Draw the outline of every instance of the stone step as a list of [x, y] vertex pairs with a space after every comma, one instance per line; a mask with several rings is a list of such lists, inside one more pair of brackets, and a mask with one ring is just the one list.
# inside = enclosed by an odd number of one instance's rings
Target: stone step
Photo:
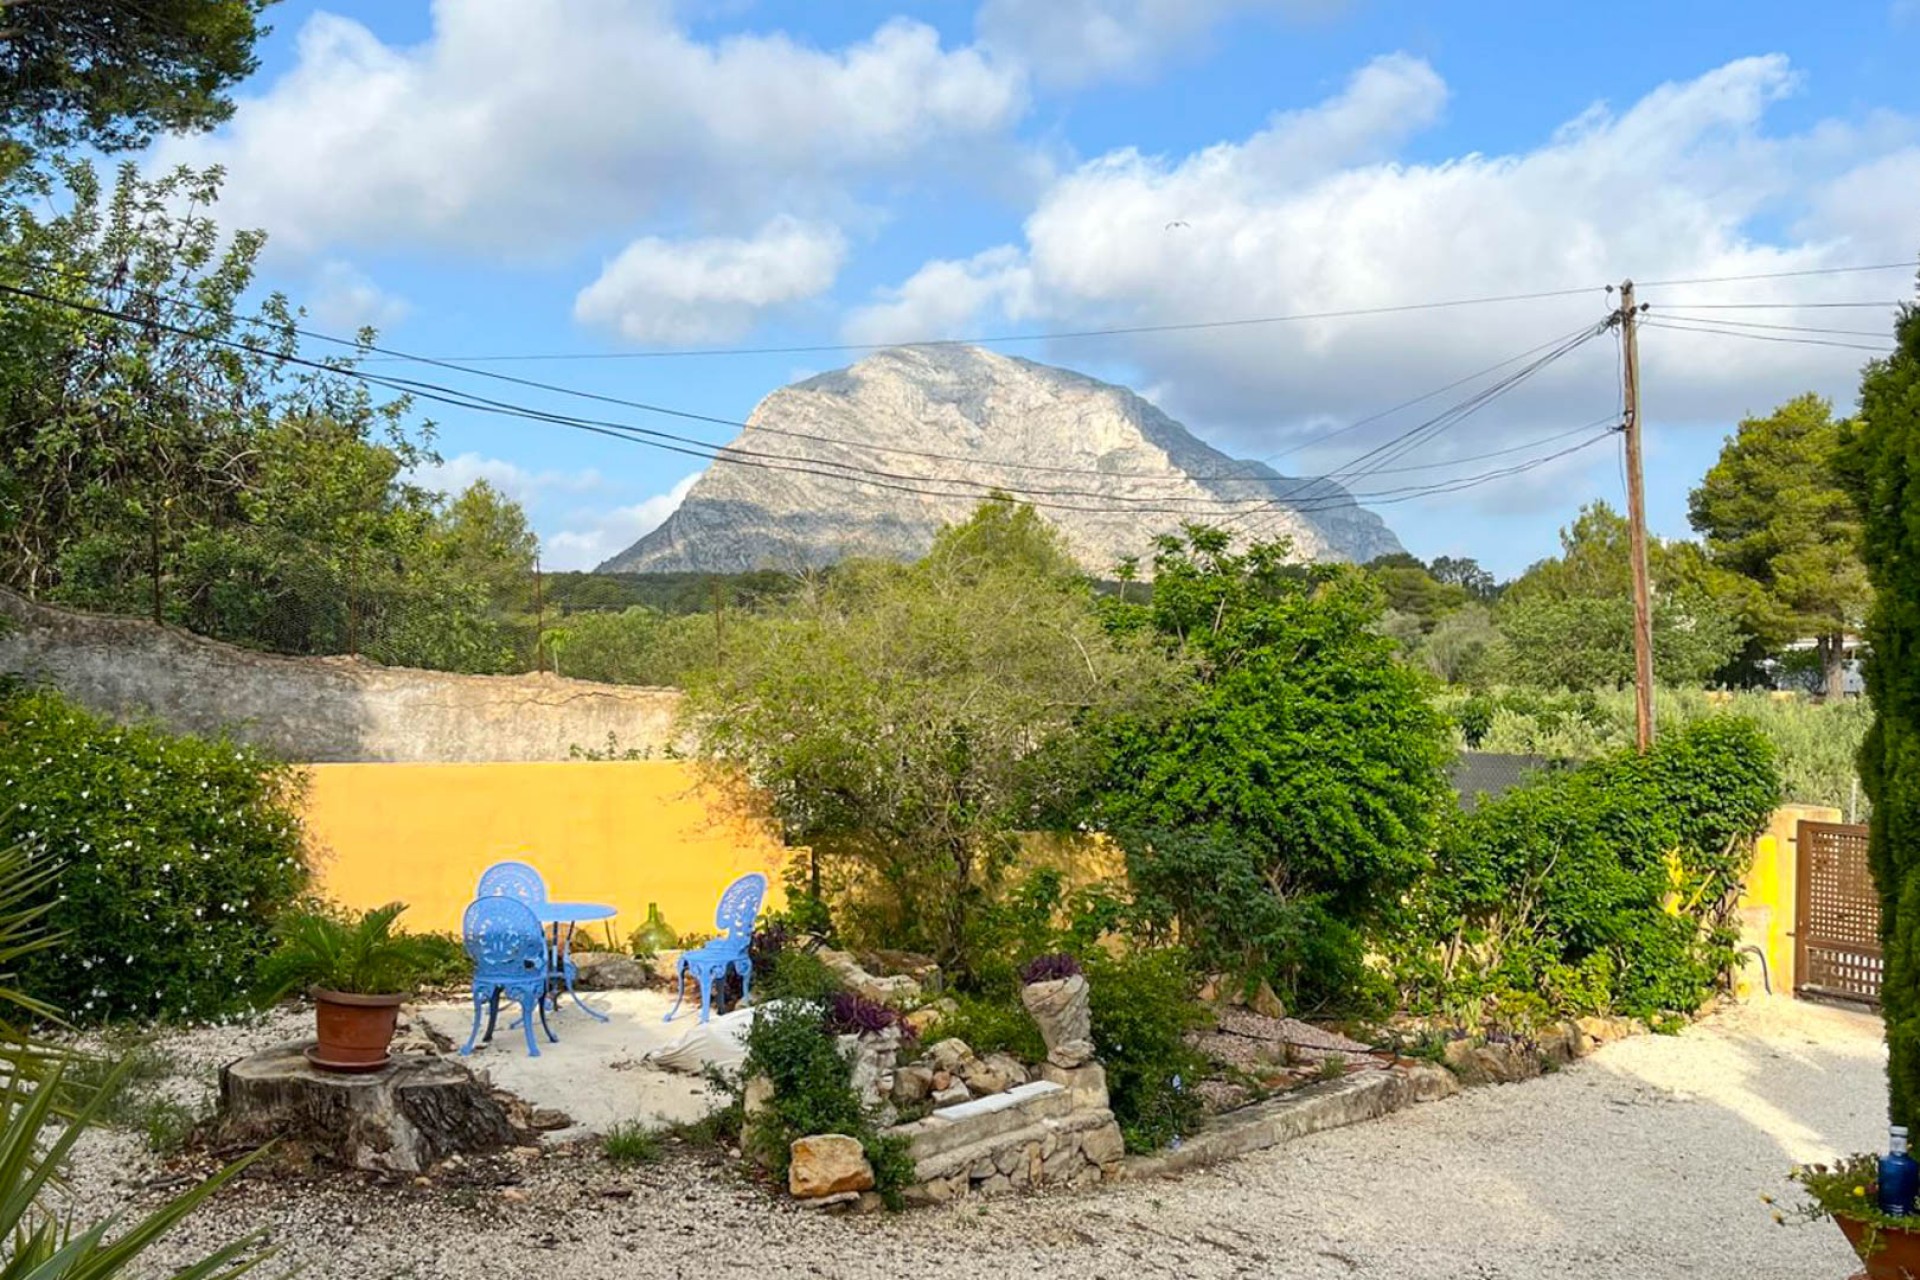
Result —
[[1073, 1093], [1059, 1084], [1049, 1081], [1035, 1081], [1007, 1091], [938, 1109], [924, 1119], [894, 1128], [890, 1132], [908, 1138], [916, 1162], [1035, 1124], [1040, 1121], [1066, 1116], [1073, 1110]]

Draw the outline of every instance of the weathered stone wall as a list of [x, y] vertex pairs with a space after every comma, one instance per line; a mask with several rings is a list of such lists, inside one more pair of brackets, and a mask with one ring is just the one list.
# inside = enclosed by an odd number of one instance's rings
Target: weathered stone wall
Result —
[[572, 747], [605, 748], [610, 735], [621, 750], [660, 752], [672, 741], [678, 691], [597, 684], [547, 675], [473, 676], [381, 666], [354, 658], [292, 658], [249, 651], [147, 621], [87, 614], [34, 603], [0, 589], [0, 669], [45, 680], [97, 712], [124, 719], [153, 719], [177, 731], [208, 735], [223, 732], [299, 763], [564, 761]]
[[888, 1133], [907, 1138], [916, 1168], [916, 1182], [905, 1193], [910, 1204], [940, 1203], [970, 1195], [992, 1195], [1045, 1186], [1085, 1187], [1121, 1175], [1124, 1150], [1120, 1131], [1108, 1107], [1103, 1071], [1095, 1065], [1079, 1069], [1076, 1080], [1041, 1079], [996, 1094], [940, 1109], [920, 1120], [892, 1128]]

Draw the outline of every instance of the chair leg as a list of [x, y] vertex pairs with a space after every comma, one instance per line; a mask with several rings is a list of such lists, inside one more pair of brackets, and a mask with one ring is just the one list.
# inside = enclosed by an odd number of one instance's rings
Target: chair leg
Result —
[[558, 1037], [551, 1029], [548, 1020], [545, 1004], [543, 1001], [539, 1007], [539, 1016], [542, 1029], [551, 1043], [557, 1043]]
[[750, 993], [752, 974], [752, 964], [750, 958], [743, 956], [739, 962], [742, 984], [742, 992], [738, 1007], [744, 1007], [750, 1003]]
[[496, 1027], [502, 992], [501, 987], [495, 986], [492, 991], [490, 1002], [490, 1008], [483, 1043], [491, 1043]]
[[481, 988], [476, 986], [473, 992], [474, 1015], [469, 1037], [465, 1045], [460, 1051], [461, 1057], [470, 1055], [479, 1036], [481, 1023], [482, 1007], [486, 1000]]
[[723, 968], [718, 975], [713, 969], [709, 968], [702, 972], [700, 984], [701, 990], [701, 1009], [699, 1021], [704, 1024], [710, 1020], [711, 999], [716, 978], [725, 973]]
[[687, 970], [686, 962], [682, 960], [677, 964], [675, 977], [676, 995], [674, 1004], [664, 1018], [662, 1022], [670, 1022], [678, 1012], [684, 997], [684, 989]]
[[521, 1017], [521, 1024], [524, 1031], [529, 1057], [539, 1057], [540, 1053], [533, 1030], [534, 1007], [541, 999], [537, 993], [522, 991], [520, 999], [522, 1012]]

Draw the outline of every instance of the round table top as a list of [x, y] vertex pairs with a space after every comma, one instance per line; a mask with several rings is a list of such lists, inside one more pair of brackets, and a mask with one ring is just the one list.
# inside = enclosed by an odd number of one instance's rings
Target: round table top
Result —
[[599, 903], [571, 901], [551, 901], [534, 905], [535, 914], [544, 921], [578, 923], [602, 920], [614, 917], [617, 913], [613, 906]]

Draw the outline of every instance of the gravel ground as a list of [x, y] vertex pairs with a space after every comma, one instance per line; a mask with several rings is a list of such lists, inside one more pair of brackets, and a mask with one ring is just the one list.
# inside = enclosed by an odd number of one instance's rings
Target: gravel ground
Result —
[[[1707, 1276], [1837, 1280], [1855, 1268], [1830, 1224], [1775, 1227], [1761, 1194], [1792, 1198], [1784, 1179], [1790, 1163], [1878, 1145], [1883, 1138], [1883, 1055], [1876, 1018], [1779, 999], [1725, 1012], [1677, 1037], [1641, 1037], [1611, 1045], [1573, 1068], [1526, 1084], [1486, 1088], [1179, 1178], [888, 1216], [822, 1219], [773, 1200], [726, 1168], [691, 1157], [624, 1174], [585, 1152], [556, 1152], [516, 1167], [519, 1186], [240, 1186], [179, 1231], [160, 1260], [176, 1262], [252, 1226], [268, 1229], [285, 1262], [314, 1277], [498, 1277], [506, 1268], [567, 1276], [710, 1277], [719, 1271], [810, 1276], [1083, 1277], [1209, 1276], [1526, 1278], [1565, 1274], [1654, 1279]], [[73, 1172], [81, 1212], [96, 1213], [151, 1197], [138, 1186], [155, 1172], [134, 1138], [110, 1134], [91, 1140]], [[222, 1040], [203, 1032], [180, 1056], [202, 1062]]]

